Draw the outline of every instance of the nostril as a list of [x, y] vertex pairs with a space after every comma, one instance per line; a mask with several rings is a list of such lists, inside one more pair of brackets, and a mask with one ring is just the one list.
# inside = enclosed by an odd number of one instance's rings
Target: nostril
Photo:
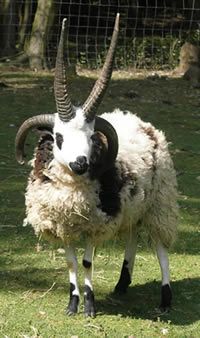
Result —
[[77, 160], [77, 161], [80, 165], [84, 165], [87, 161], [87, 158], [84, 156], [78, 156], [76, 160]]

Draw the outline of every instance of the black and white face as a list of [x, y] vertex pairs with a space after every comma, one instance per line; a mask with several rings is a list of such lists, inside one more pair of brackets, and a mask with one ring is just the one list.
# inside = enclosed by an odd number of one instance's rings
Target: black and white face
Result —
[[89, 159], [91, 154], [91, 150], [92, 144], [91, 137], [94, 132], [94, 120], [90, 123], [86, 122], [85, 116], [82, 109], [80, 107], [76, 112], [76, 116], [68, 122], [62, 122], [59, 118], [57, 113], [55, 118], [54, 133], [54, 156], [57, 161], [61, 164], [67, 167], [74, 172], [79, 175], [83, 174], [87, 171], [89, 163]]

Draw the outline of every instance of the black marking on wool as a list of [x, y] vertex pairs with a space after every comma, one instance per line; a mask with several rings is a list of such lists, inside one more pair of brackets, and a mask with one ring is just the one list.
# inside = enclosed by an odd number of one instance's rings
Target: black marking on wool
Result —
[[131, 277], [128, 268], [128, 261], [126, 260], [124, 260], [122, 267], [122, 268], [119, 280], [115, 288], [114, 292], [118, 294], [125, 294], [129, 285], [131, 284]]
[[85, 285], [84, 288], [84, 311], [86, 316], [88, 316], [95, 317], [96, 313], [95, 307], [95, 303], [94, 294], [90, 287], [87, 285]]
[[38, 145], [36, 149], [35, 156], [34, 168], [33, 173], [36, 178], [40, 178], [43, 181], [48, 181], [49, 179], [48, 177], [43, 174], [44, 169], [46, 168], [53, 158], [53, 144], [54, 140], [52, 135], [50, 133], [46, 133], [42, 135], [38, 143]]
[[172, 296], [171, 288], [170, 288], [169, 284], [165, 284], [167, 285], [163, 285], [161, 289], [161, 300], [160, 309], [164, 311], [165, 311], [170, 308], [171, 304]]
[[99, 179], [100, 184], [101, 188], [100, 189], [99, 198], [101, 203], [100, 208], [110, 216], [115, 216], [120, 210], [121, 205], [120, 196], [120, 192], [124, 184], [123, 178], [121, 175], [120, 170], [118, 170], [115, 166], [104, 173]]
[[137, 193], [137, 189], [136, 178], [134, 174], [121, 162], [117, 162], [116, 165], [108, 170], [99, 178], [100, 186], [99, 198], [101, 203], [99, 207], [100, 207], [102, 211], [107, 213], [110, 216], [116, 216], [121, 208], [121, 198], [120, 194], [122, 189], [126, 184], [130, 183], [130, 196], [133, 197]]
[[66, 311], [68, 315], [72, 315], [78, 312], [79, 296], [77, 295], [73, 295], [73, 291], [75, 290], [75, 285], [72, 283], [70, 283], [70, 296], [69, 303], [67, 307], [67, 310]]
[[91, 137], [92, 145], [90, 158], [89, 163], [89, 174], [91, 179], [97, 178], [100, 177], [103, 172], [105, 172], [107, 164], [108, 146], [107, 139], [104, 134], [98, 131], [96, 131]]
[[83, 258], [83, 262], [82, 263], [84, 268], [89, 269], [91, 268], [92, 263], [84, 259]]
[[56, 143], [59, 149], [61, 150], [63, 141], [64, 141], [63, 136], [62, 134], [58, 133], [56, 133]]

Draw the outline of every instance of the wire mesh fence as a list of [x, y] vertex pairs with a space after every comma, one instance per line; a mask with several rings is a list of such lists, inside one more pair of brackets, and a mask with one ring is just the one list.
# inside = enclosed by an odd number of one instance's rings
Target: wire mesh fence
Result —
[[[116, 12], [120, 12], [120, 33], [115, 64], [117, 68], [133, 67], [144, 68], [172, 68], [177, 64], [180, 47], [186, 40], [198, 45], [200, 40], [200, 0], [101, 0], [97, 1], [93, 0], [48, 0], [44, 2], [52, 5], [48, 15], [46, 34], [43, 31], [44, 27], [41, 23], [38, 34], [44, 35], [42, 50], [45, 60], [45, 66], [54, 67], [61, 22], [64, 17], [68, 17], [68, 30], [66, 40], [66, 57], [68, 64], [78, 64], [85, 67], [94, 68], [101, 67], [110, 42]], [[16, 58], [16, 54], [26, 54], [33, 30], [36, 14], [40, 8], [40, 0], [7, 0], [2, 2], [0, 6], [0, 38], [1, 60]], [[3, 3], [7, 3], [7, 10], [3, 7]], [[40, 37], [35, 41], [35, 49]], [[45, 7], [42, 14], [45, 19]]]

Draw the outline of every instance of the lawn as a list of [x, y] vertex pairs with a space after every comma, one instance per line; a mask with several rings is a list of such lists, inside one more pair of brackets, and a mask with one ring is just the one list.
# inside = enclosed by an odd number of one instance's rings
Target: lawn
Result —
[[[17, 165], [14, 155], [14, 141], [17, 129], [25, 118], [42, 113], [55, 111], [53, 91], [53, 74], [49, 73], [40, 74], [26, 72], [22, 70], [0, 68], [0, 337], [52, 338], [71, 337], [96, 337], [121, 338], [166, 337], [191, 338], [200, 336], [200, 258], [199, 254], [200, 244], [200, 90], [192, 88], [188, 82], [170, 75], [150, 76], [146, 73], [137, 74], [122, 72], [115, 73], [105, 98], [99, 109], [100, 113], [104, 111], [112, 111], [116, 106], [136, 113], [145, 120], [153, 123], [156, 127], [165, 131], [176, 168], [179, 187], [180, 218], [178, 228], [178, 239], [170, 253], [171, 276], [174, 299], [170, 313], [160, 315], [156, 310], [160, 296], [160, 273], [158, 263], [154, 254], [142, 241], [139, 246], [132, 284], [127, 295], [120, 298], [113, 297], [112, 292], [118, 278], [123, 257], [123, 243], [115, 242], [106, 243], [103, 247], [97, 248], [95, 256], [94, 282], [98, 313], [96, 319], [84, 319], [82, 303], [78, 316], [67, 317], [64, 310], [68, 300], [68, 275], [63, 251], [53, 247], [48, 243], [38, 241], [30, 227], [23, 227], [24, 209], [24, 193], [29, 167]], [[84, 71], [79, 77], [73, 76], [71, 88], [73, 103], [78, 104], [83, 103], [92, 86], [95, 75]], [[28, 139], [27, 151], [31, 159], [33, 136]], [[80, 262], [83, 249], [81, 245], [77, 251]]]

